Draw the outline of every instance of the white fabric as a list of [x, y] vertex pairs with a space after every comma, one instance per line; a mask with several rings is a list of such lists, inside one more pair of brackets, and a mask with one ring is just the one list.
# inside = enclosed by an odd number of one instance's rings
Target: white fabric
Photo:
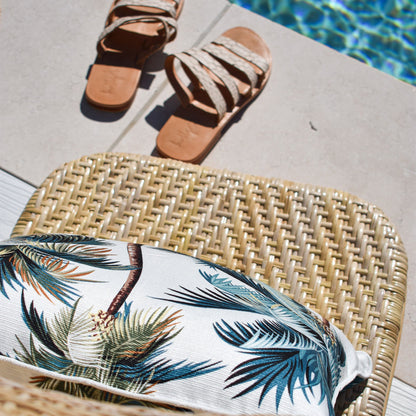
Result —
[[[42, 382], [52, 386], [59, 380], [86, 385], [135, 399], [173, 405], [181, 408], [205, 410], [228, 414], [288, 414], [333, 415], [333, 406], [338, 392], [358, 376], [367, 377], [371, 374], [371, 360], [367, 354], [355, 351], [345, 336], [319, 316], [265, 285], [239, 274], [191, 257], [156, 248], [115, 242], [89, 241], [66, 241], [67, 236], [48, 237], [42, 241], [11, 240], [0, 244], [0, 334], [0, 374], [11, 379]], [[110, 316], [107, 312], [116, 302], [119, 309]], [[55, 280], [66, 283], [58, 291]], [[53, 273], [53, 280], [48, 280], [43, 273]], [[328, 376], [332, 384], [327, 391]], [[127, 284], [133, 281], [134, 285], [126, 289]], [[283, 383], [294, 381], [292, 386]], [[39, 269], [39, 276], [32, 272]]]

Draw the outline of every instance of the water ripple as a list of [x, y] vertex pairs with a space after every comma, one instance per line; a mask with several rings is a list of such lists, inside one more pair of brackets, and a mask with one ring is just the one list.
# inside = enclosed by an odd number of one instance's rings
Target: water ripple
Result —
[[413, 85], [416, 85], [416, 2], [412, 0], [376, 0], [372, 1], [358, 0], [230, 0], [230, 1], [305, 35], [350, 56]]

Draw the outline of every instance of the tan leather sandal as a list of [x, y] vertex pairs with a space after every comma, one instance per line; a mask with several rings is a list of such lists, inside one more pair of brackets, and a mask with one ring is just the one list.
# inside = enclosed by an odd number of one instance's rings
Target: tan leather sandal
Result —
[[[168, 120], [161, 130], [157, 138], [157, 150], [163, 156], [188, 162], [195, 163], [201, 162], [219, 139], [223, 130], [236, 114], [248, 104], [261, 92], [269, 78], [271, 69], [271, 52], [261, 37], [251, 30], [244, 27], [236, 27], [225, 32], [216, 40], [201, 49], [194, 49], [181, 53], [171, 55], [166, 59], [165, 67], [168, 77], [182, 104]], [[184, 73], [179, 75], [174, 65], [176, 60], [180, 62]], [[188, 76], [192, 88], [188, 88], [182, 80], [183, 74]]]
[[86, 99], [92, 104], [103, 109], [114, 111], [121, 111], [127, 109], [133, 101], [139, 82], [145, 60], [175, 38], [177, 30], [177, 19], [182, 9], [184, 0], [115, 0], [110, 10], [104, 30], [100, 35], [97, 45], [97, 59], [91, 69], [85, 92]]

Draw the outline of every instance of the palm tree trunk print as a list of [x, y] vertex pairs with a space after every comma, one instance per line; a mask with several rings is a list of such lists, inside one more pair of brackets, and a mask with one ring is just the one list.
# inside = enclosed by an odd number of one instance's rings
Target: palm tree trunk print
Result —
[[124, 303], [138, 281], [142, 272], [143, 262], [141, 246], [137, 244], [128, 243], [127, 248], [131, 265], [134, 266], [134, 269], [130, 271], [128, 278], [111, 303], [107, 311], [107, 315], [115, 315], [119, 310]]
[[124, 303], [138, 281], [142, 272], [143, 264], [143, 260], [141, 246], [137, 244], [128, 243], [127, 250], [129, 255], [130, 265], [135, 267], [130, 271], [126, 281], [112, 301], [107, 311], [100, 310], [96, 314], [92, 312], [91, 317], [95, 324], [91, 331], [96, 331], [98, 328], [101, 331], [107, 332], [111, 331], [113, 321], [115, 320], [115, 316]]

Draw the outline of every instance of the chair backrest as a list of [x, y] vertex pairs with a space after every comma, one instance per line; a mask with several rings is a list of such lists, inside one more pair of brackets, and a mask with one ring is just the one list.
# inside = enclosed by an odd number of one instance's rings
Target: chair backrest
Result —
[[90, 156], [68, 163], [51, 173], [32, 196], [14, 229], [12, 236], [37, 233], [73, 233], [149, 244], [196, 256], [242, 272], [263, 281], [316, 311], [344, 331], [356, 349], [367, 351], [375, 363], [373, 374], [366, 384], [341, 393], [337, 404], [338, 414], [383, 414], [391, 384], [402, 324], [406, 289], [407, 259], [401, 239], [394, 227], [379, 208], [348, 193], [326, 188], [217, 170], [170, 160], [137, 155], [105, 153]]

